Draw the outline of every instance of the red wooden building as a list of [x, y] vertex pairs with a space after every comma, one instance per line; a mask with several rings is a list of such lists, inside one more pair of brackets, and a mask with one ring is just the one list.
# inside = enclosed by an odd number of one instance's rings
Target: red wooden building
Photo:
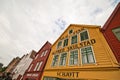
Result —
[[51, 50], [51, 43], [50, 43], [47, 41], [37, 53], [35, 57], [31, 63], [29, 67], [26, 71], [23, 77], [23, 80], [41, 80], [41, 79], [45, 65], [48, 58], [49, 54]]
[[119, 64], [120, 62], [120, 1], [119, 3], [116, 7], [111, 15], [104, 25], [102, 29], [103, 35], [104, 35], [106, 39], [114, 54]]

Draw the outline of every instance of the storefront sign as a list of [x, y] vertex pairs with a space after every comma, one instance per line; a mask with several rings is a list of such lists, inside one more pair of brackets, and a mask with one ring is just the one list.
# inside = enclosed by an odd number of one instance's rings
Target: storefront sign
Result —
[[82, 48], [83, 47], [92, 45], [96, 43], [96, 40], [94, 39], [90, 39], [92, 40], [88, 40], [74, 45], [70, 46], [67, 47], [67, 49], [63, 48], [55, 51], [54, 53], [53, 51], [53, 54], [58, 53], [60, 53], [68, 51], [75, 49]]
[[70, 77], [77, 78], [79, 74], [79, 72], [57, 72], [57, 76], [68, 77]]

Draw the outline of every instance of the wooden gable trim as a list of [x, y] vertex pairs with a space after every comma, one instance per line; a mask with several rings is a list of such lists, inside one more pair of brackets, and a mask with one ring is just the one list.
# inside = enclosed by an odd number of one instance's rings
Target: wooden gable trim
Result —
[[120, 8], [120, 1], [118, 4], [108, 19], [104, 25], [102, 29], [103, 31], [107, 29], [108, 27], [108, 26], [112, 20], [113, 19]]

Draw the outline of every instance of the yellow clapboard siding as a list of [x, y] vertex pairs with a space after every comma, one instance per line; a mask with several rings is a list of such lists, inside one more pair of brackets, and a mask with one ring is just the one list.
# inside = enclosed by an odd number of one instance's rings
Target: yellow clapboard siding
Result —
[[[108, 45], [108, 44], [102, 34], [100, 30], [100, 26], [92, 25], [79, 25], [73, 24], [69, 26], [61, 35], [55, 42], [52, 46], [51, 52], [48, 59], [47, 63], [45, 67], [45, 71], [49, 71], [43, 74], [43, 76], [49, 76], [49, 73], [53, 73], [51, 72], [54, 71], [52, 76], [57, 77], [61, 77], [56, 75], [60, 70], [66, 72], [66, 70], [73, 72], [72, 71], [74, 72], [75, 69], [79, 69], [75, 71], [78, 71], [79, 72], [88, 70], [88, 73], [90, 69], [92, 71], [96, 70], [100, 71], [101, 70], [102, 72], [103, 68], [102, 70], [103, 67], [105, 71], [106, 70], [109, 68], [111, 69], [109, 70], [114, 70], [112, 69], [118, 67], [117, 62], [117, 61], [114, 56], [112, 51]], [[81, 51], [81, 48], [87, 47], [90, 46], [92, 48], [93, 52], [93, 56], [95, 60], [95, 63], [91, 63], [85, 64], [82, 63], [82, 55], [80, 49]], [[69, 64], [70, 60], [70, 51], [72, 51], [73, 50], [78, 50], [78, 64], [76, 65], [71, 65]], [[66, 65], [62, 66], [59, 65], [60, 61], [60, 54], [66, 52], [67, 52], [67, 54]], [[84, 41], [80, 41], [80, 33], [85, 30], [87, 30], [88, 31], [89, 39]], [[62, 41], [63, 42], [65, 38], [68, 38], [68, 46], [66, 47], [62, 47], [58, 49], [57, 50], [57, 45], [59, 41]], [[53, 59], [54, 55], [59, 55], [58, 61], [58, 65], [56, 66], [51, 66]], [[78, 41], [76, 44], [71, 44], [71, 38], [73, 35], [77, 35]], [[94, 39], [95, 41], [95, 43], [91, 44], [88, 43], [92, 40]], [[69, 30], [73, 30], [73, 34], [69, 34]], [[81, 78], [84, 76], [81, 74], [80, 78]], [[83, 45], [85, 46], [81, 46], [81, 44]], [[87, 79], [90, 78], [89, 76]], [[74, 46], [77, 45], [77, 47]], [[86, 76], [88, 76], [87, 73]], [[111, 74], [113, 74], [112, 72]]]

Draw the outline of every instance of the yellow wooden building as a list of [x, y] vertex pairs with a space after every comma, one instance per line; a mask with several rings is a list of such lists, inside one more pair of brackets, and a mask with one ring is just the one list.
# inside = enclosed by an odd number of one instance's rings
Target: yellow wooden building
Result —
[[42, 78], [42, 80], [120, 80], [120, 66], [116, 60], [111, 50], [102, 34], [100, 30], [101, 29], [100, 26], [92, 25], [85, 25], [71, 24], [62, 34], [56, 41], [52, 46], [51, 52], [48, 59]]

